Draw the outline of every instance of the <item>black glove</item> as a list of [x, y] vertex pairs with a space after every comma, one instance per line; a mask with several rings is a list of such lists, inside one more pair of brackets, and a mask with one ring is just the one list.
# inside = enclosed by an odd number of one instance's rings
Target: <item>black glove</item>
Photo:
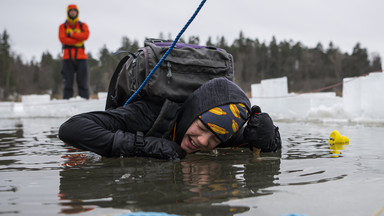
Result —
[[144, 140], [144, 145], [141, 151], [142, 155], [142, 156], [146, 156], [151, 157], [162, 159], [169, 159], [171, 160], [180, 159], [184, 158], [186, 154], [184, 150], [175, 142], [167, 139], [154, 137], [145, 137]]
[[251, 116], [245, 128], [243, 135], [246, 142], [252, 147], [259, 148], [263, 152], [267, 152], [276, 151], [277, 149], [281, 149], [281, 141], [280, 134], [278, 130], [278, 127], [274, 126], [273, 122], [268, 113], [262, 113], [259, 106], [253, 106], [251, 110]]
[[171, 160], [184, 158], [186, 154], [185, 152], [177, 143], [167, 139], [155, 137], [144, 137], [142, 132], [137, 132], [136, 135], [132, 133], [120, 131], [116, 131], [115, 140], [112, 149], [112, 156], [117, 157], [121, 156], [126, 157], [134, 156], [151, 157], [161, 159], [169, 159]]

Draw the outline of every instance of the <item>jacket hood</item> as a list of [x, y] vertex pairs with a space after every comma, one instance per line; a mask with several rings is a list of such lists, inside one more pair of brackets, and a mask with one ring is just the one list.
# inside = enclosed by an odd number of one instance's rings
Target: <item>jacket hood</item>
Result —
[[177, 123], [176, 128], [176, 137], [175, 142], [180, 143], [185, 133], [191, 124], [198, 116], [212, 108], [226, 104], [233, 103], [240, 103], [244, 104], [249, 112], [251, 105], [249, 99], [241, 88], [233, 82], [225, 78], [216, 78], [209, 81], [204, 84], [190, 95], [184, 103], [181, 109]]
[[69, 6], [68, 4], [67, 11], [67, 13], [70, 9], [74, 9], [78, 10], [78, 8], [76, 4], [70, 4]]
[[[67, 20], [72, 24], [76, 23], [77, 21], [78, 23], [79, 17], [79, 10], [77, 6], [78, 5], [73, 4], [69, 4], [71, 5], [68, 5], [67, 10]], [[73, 20], [69, 15], [69, 10], [72, 10], [70, 9], [74, 9], [77, 11], [77, 15]]]

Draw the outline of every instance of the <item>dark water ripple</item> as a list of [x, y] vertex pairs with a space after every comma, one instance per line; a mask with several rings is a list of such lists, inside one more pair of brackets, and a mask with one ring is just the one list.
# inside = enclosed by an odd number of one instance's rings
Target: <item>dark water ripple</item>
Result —
[[[154, 211], [185, 215], [232, 215], [250, 212], [255, 208], [253, 204], [228, 204], [228, 202], [249, 198], [266, 197], [280, 194], [283, 187], [307, 186], [333, 182], [341, 182], [362, 171], [367, 172], [384, 173], [379, 166], [383, 160], [383, 148], [379, 148], [374, 152], [366, 150], [364, 145], [353, 144], [336, 157], [331, 153], [327, 142], [329, 130], [322, 127], [297, 124], [280, 124], [283, 140], [283, 150], [275, 153], [263, 153], [257, 157], [247, 149], [220, 149], [216, 151], [193, 154], [180, 161], [168, 161], [145, 158], [103, 158], [94, 154], [75, 149], [62, 143], [57, 137], [58, 127], [63, 120], [59, 119], [37, 120], [9, 121], [9, 123], [0, 123], [0, 200], [5, 208], [0, 210], [0, 214], [13, 215], [28, 215], [32, 212], [40, 215], [67, 214], [76, 214], [84, 212], [99, 212], [105, 209], [137, 211]], [[359, 142], [359, 138], [351, 137], [355, 142]], [[379, 128], [376, 134], [380, 134], [383, 129]], [[44, 211], [38, 210], [37, 206], [43, 207]], [[355, 127], [348, 130], [356, 131]]]

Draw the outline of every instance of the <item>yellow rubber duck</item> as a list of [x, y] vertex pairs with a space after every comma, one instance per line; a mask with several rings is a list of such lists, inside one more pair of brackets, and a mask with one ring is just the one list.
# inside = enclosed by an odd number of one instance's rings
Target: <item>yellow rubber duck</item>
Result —
[[349, 138], [345, 136], [342, 136], [339, 131], [335, 130], [330, 134], [328, 141], [329, 147], [330, 145], [331, 153], [333, 154], [337, 157], [342, 153], [338, 150], [342, 150], [345, 149], [344, 146], [345, 145], [349, 145]]

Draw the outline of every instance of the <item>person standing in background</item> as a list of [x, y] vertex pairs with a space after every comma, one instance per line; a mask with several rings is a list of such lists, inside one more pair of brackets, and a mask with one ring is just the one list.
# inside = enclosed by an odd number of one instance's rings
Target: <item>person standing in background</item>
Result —
[[59, 30], [59, 39], [63, 46], [63, 53], [62, 58], [63, 60], [62, 71], [61, 71], [64, 82], [63, 99], [68, 99], [72, 97], [74, 93], [73, 89], [73, 85], [75, 74], [76, 72], [76, 80], [78, 88], [78, 93], [81, 98], [89, 99], [88, 78], [88, 70], [87, 61], [88, 57], [85, 52], [84, 41], [88, 39], [89, 35], [89, 29], [86, 23], [79, 21], [79, 11], [77, 5], [71, 4], [67, 8], [67, 19], [64, 23], [60, 25]]

